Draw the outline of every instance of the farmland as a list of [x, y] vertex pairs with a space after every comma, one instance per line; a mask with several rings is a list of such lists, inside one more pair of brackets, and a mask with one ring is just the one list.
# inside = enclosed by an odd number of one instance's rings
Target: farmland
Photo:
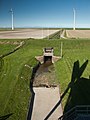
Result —
[[90, 30], [66, 30], [67, 36], [69, 38], [90, 38]]
[[56, 29], [57, 30], [53, 29], [45, 29], [41, 28], [43, 29], [17, 29], [13, 31], [7, 30], [9, 31], [0, 31], [0, 38], [3, 39], [8, 39], [6, 38], [11, 39], [13, 38], [14, 39], [20, 39], [31, 38], [40, 39], [45, 38], [45, 37], [50, 35], [60, 30]]
[[[61, 89], [61, 94], [64, 92], [67, 87], [67, 86], [71, 80], [71, 76], [73, 67], [73, 63], [78, 60], [79, 60], [80, 64], [80, 66], [87, 60], [89, 61], [87, 67], [84, 72], [82, 76], [86, 78], [89, 78], [90, 72], [89, 74], [90, 68], [90, 40], [88, 39], [82, 39], [84, 40], [79, 39], [75, 40], [69, 39], [56, 39], [52, 40], [42, 39], [44, 40], [38, 39], [35, 40], [31, 39], [20, 39], [20, 42], [23, 41], [25, 42], [24, 46], [20, 48], [20, 49], [9, 55], [1, 59], [0, 60], [0, 116], [3, 116], [8, 114], [13, 113], [11, 117], [10, 115], [10, 120], [24, 120], [26, 119], [29, 106], [30, 96], [31, 96], [30, 91], [30, 80], [32, 69], [38, 62], [35, 60], [35, 56], [42, 55], [42, 49], [45, 47], [54, 47], [54, 54], [56, 55], [60, 55], [60, 43], [63, 42], [63, 58], [54, 64], [55, 68], [56, 80], [59, 84]], [[8, 41], [9, 44], [0, 44], [0, 54], [4, 54], [7, 52], [9, 52], [14, 49], [17, 45], [13, 44], [11, 44], [9, 43], [19, 42], [19, 38], [18, 40], [10, 39], [12, 40], [3, 40], [1, 39], [0, 41]], [[83, 100], [84, 102], [90, 101], [89, 92], [90, 84], [87, 84], [87, 85], [87, 87], [85, 83], [81, 84], [83, 85], [85, 89], [81, 89], [80, 93], [84, 94], [83, 95]], [[65, 96], [62, 102], [63, 106], [63, 109], [66, 104], [67, 100], [70, 90], [69, 90], [67, 94]], [[73, 102], [75, 104], [76, 104], [75, 101], [79, 101], [77, 96]], [[29, 67], [25, 66], [28, 65]], [[87, 98], [87, 101], [86, 100], [85, 98]], [[77, 88], [76, 91], [77, 93]], [[87, 90], [88, 92], [85, 91]]]

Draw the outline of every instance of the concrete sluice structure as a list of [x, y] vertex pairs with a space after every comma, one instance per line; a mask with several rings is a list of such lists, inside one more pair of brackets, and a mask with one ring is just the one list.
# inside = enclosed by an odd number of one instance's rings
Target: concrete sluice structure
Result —
[[55, 69], [53, 63], [61, 58], [57, 56], [54, 56], [54, 49], [51, 47], [47, 48], [44, 48], [43, 50], [43, 54], [44, 55], [35, 57], [39, 62], [33, 69], [31, 82], [33, 82], [29, 85], [31, 85], [32, 98], [31, 99], [28, 115], [27, 120], [58, 120], [59, 117], [63, 115], [63, 113], [61, 103], [57, 106], [58, 102], [59, 104], [60, 98], [60, 89], [57, 82], [56, 81]]
[[53, 50], [54, 51], [53, 47], [48, 47], [50, 48], [44, 48], [43, 51], [43, 56], [36, 56], [35, 58], [42, 64], [48, 62], [46, 61], [50, 62], [49, 61], [52, 63], [56, 62], [57, 61], [62, 57], [58, 56], [54, 56]]

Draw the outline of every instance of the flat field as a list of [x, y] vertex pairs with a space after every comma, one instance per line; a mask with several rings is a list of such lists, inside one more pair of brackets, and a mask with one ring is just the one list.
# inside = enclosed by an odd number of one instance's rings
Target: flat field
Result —
[[90, 30], [66, 30], [67, 36], [69, 38], [90, 38]]
[[13, 39], [11, 38], [16, 39], [21, 39], [30, 38], [41, 39], [46, 37], [60, 30], [49, 29], [45, 29], [41, 28], [43, 29], [18, 29], [13, 31], [7, 30], [9, 31], [0, 31], [0, 39]]
[[[0, 116], [3, 116], [8, 114], [13, 113], [11, 117], [10, 115], [10, 120], [24, 120], [26, 119], [29, 106], [30, 96], [31, 96], [30, 89], [30, 80], [32, 69], [32, 67], [38, 63], [35, 59], [35, 56], [42, 55], [42, 51], [44, 47], [54, 47], [54, 55], [60, 55], [60, 43], [63, 42], [63, 58], [54, 64], [55, 68], [56, 80], [59, 84], [61, 89], [61, 94], [64, 92], [71, 80], [72, 71], [74, 62], [78, 60], [79, 60], [80, 64], [80, 66], [88, 59], [88, 63], [87, 67], [83, 73], [82, 77], [86, 78], [88, 79], [87, 81], [80, 84], [75, 84], [73, 88], [75, 90], [74, 91], [71, 95], [70, 88], [69, 90], [64, 97], [62, 102], [63, 108], [65, 108], [68, 102], [67, 101], [69, 95], [72, 101], [68, 104], [70, 105], [72, 102], [73, 106], [80, 103], [85, 104], [90, 104], [90, 78], [89, 80], [90, 72], [90, 40], [86, 39], [81, 40], [81, 39], [74, 40], [66, 39], [67, 40], [61, 39], [49, 40], [45, 39], [41, 40], [37, 39], [36, 40], [30, 39], [24, 39], [25, 43], [23, 47], [11, 54], [1, 59], [0, 60]], [[5, 41], [9, 41], [8, 43], [12, 42], [12, 41], [16, 42], [19, 41], [19, 40], [15, 40], [11, 39], [13, 40], [0, 40], [0, 41], [4, 41], [3, 44], [0, 44], [0, 54], [3, 54], [10, 51], [16, 47], [16, 45], [10, 44], [7, 45]], [[80, 93], [75, 97], [75, 93], [79, 93], [78, 92]], [[6, 48], [8, 48], [7, 52]], [[74, 94], [74, 98], [73, 100], [73, 96]], [[21, 42], [22, 40], [20, 39]]]

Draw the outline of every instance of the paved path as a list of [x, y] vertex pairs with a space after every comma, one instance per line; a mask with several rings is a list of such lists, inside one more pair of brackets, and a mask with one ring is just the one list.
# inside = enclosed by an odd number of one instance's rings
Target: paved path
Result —
[[55, 106], [59, 101], [60, 99], [59, 89], [58, 87], [52, 88], [46, 88], [42, 87], [40, 88], [36, 87], [38, 88], [33, 88], [34, 92], [35, 92], [35, 96], [33, 109], [32, 118], [31, 120], [58, 120], [58, 118], [62, 115], [62, 111], [61, 104], [59, 105], [58, 106], [50, 116], [48, 119], [45, 119], [50, 112]]

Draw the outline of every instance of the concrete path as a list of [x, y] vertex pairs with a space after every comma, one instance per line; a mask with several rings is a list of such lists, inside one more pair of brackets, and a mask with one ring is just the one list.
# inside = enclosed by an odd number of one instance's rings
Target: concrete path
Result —
[[49, 117], [48, 119], [46, 117], [48, 116], [55, 106], [59, 102], [60, 98], [59, 89], [58, 87], [52, 88], [46, 88], [42, 87], [40, 88], [36, 87], [38, 88], [33, 88], [33, 89], [35, 93], [34, 106], [33, 105], [32, 119], [30, 120], [54, 120], [58, 120], [58, 119], [62, 114], [62, 108], [60, 103], [58, 106], [58, 108], [57, 106]]

